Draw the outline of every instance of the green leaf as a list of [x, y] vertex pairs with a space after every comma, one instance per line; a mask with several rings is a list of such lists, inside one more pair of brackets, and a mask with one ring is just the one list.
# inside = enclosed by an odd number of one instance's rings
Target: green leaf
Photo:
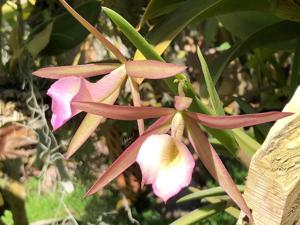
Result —
[[144, 56], [148, 59], [153, 59], [161, 61], [163, 61], [162, 57], [155, 51], [154, 51], [152, 46], [146, 41], [140, 33], [138, 33], [132, 25], [116, 12], [108, 8], [104, 7], [101, 8], [118, 27], [122, 32], [135, 47], [141, 51]]
[[148, 35], [147, 38], [151, 44], [156, 45], [160, 45], [159, 54], [163, 52], [174, 38], [188, 25], [194, 20], [198, 22], [202, 21], [207, 18], [238, 11], [261, 10], [267, 10], [271, 8], [270, 3], [266, 0], [252, 0], [254, 1], [242, 0], [238, 1], [234, 0], [188, 0], [180, 7], [179, 7], [173, 12], [165, 17], [163, 21], [152, 29]]
[[47, 46], [50, 40], [53, 24], [54, 23], [49, 23], [42, 31], [33, 36], [33, 37], [26, 45], [26, 47], [29, 52], [32, 56], [34, 58], [36, 58], [41, 51]]
[[254, 33], [244, 40], [236, 44], [230, 49], [220, 54], [212, 63], [211, 69], [211, 73], [213, 77], [215, 84], [222, 74], [224, 70], [230, 61], [239, 56], [245, 53], [250, 50], [258, 47], [272, 44], [290, 40], [295, 40], [299, 39], [300, 31], [300, 23], [288, 21], [283, 21], [276, 23], [266, 27]]
[[163, 0], [165, 1], [157, 0], [150, 0], [144, 13], [139, 25], [139, 27], [142, 27], [146, 21], [150, 20], [157, 17], [167, 14], [173, 11], [185, 1], [183, 0]]
[[241, 148], [241, 150], [245, 152], [247, 155], [251, 157], [260, 147], [261, 145], [254, 139], [247, 134], [245, 133], [243, 129], [234, 129], [233, 132], [236, 139], [238, 143]]
[[[66, 12], [54, 18], [53, 23], [52, 34], [51, 32], [50, 40], [46, 48], [42, 52], [43, 54], [50, 55], [55, 55], [60, 54], [66, 51], [75, 47], [79, 44], [86, 38], [89, 33], [69, 12]], [[101, 8], [98, 1], [94, 0], [89, 0], [79, 5], [76, 10], [92, 24], [96, 23], [98, 16], [100, 12]]]
[[267, 12], [250, 11], [246, 11], [244, 12], [237, 12], [224, 15], [218, 16], [218, 19], [227, 30], [232, 34], [242, 39], [246, 39], [250, 35], [258, 31], [263, 28], [271, 25], [272, 24], [277, 23], [282, 20]]
[[[188, 201], [195, 200], [199, 200], [203, 198], [214, 196], [226, 195], [226, 193], [222, 187], [215, 187], [204, 190], [200, 190], [196, 192], [194, 192], [190, 194], [186, 195], [178, 200], [177, 199], [177, 203], [187, 202]], [[244, 191], [244, 187], [245, 186], [242, 185], [238, 186], [238, 188], [242, 193]]]
[[195, 222], [203, 220], [213, 215], [226, 209], [226, 202], [218, 202], [220, 203], [211, 204], [192, 211], [192, 212], [189, 213], [181, 217], [169, 225], [187, 225], [195, 223]]
[[223, 108], [223, 105], [221, 101], [215, 88], [215, 86], [210, 74], [207, 64], [203, 56], [199, 47], [197, 47], [197, 52], [198, 58], [200, 62], [202, 69], [203, 74], [205, 79], [205, 81], [209, 95], [209, 98], [215, 114], [218, 115], [225, 115]]
[[294, 21], [296, 21], [300, 22], [300, 2], [295, 0], [272, 0], [273, 10], [274, 14], [282, 18]]

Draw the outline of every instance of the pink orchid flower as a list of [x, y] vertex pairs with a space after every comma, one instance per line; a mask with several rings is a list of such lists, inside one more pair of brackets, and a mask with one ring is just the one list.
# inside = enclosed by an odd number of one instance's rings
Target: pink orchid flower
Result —
[[[121, 66], [113, 71], [108, 75], [104, 77], [95, 83], [91, 83], [82, 77], [69, 76], [61, 78], [51, 85], [47, 93], [52, 99], [52, 116], [51, 123], [53, 127], [53, 130], [57, 130], [60, 127], [72, 117], [79, 113], [81, 111], [71, 106], [71, 101], [88, 101], [99, 102], [103, 101], [106, 97], [110, 96], [112, 91], [115, 90], [122, 85], [126, 77], [126, 71], [124, 66]], [[111, 102], [112, 104], [116, 100], [116, 96], [112, 96]]]
[[[100, 103], [86, 102], [73, 102], [72, 106], [78, 109], [94, 114], [103, 116], [110, 119], [129, 120], [155, 118], [160, 117], [157, 121], [150, 126], [135, 142], [131, 144], [97, 180], [86, 195], [94, 194], [114, 179], [135, 162], [140, 165], [143, 177], [142, 182], [146, 184], [152, 184], [154, 193], [165, 201], [177, 193], [184, 187], [190, 183], [194, 162], [190, 152], [181, 140], [185, 130], [194, 149], [203, 163], [210, 173], [219, 183], [233, 200], [248, 217], [252, 219], [251, 213], [245, 201], [233, 181], [221, 160], [203, 132], [199, 125], [220, 129], [232, 129], [264, 123], [277, 120], [292, 114], [285, 112], [269, 112], [263, 113], [228, 116], [211, 116], [187, 111], [192, 101], [191, 98], [175, 96], [174, 108], [138, 107], [110, 105]], [[167, 133], [171, 129], [171, 136]]]
[[[51, 121], [54, 130], [58, 129], [72, 117], [82, 111], [73, 107], [71, 103], [75, 101], [83, 101], [100, 102], [108, 104], [114, 104], [118, 97], [122, 86], [129, 77], [134, 105], [140, 106], [140, 98], [137, 84], [132, 80], [136, 78], [159, 79], [170, 77], [185, 70], [185, 66], [178, 65], [151, 60], [142, 60], [140, 61], [130, 61], [126, 62], [122, 65], [118, 64], [91, 64], [72, 66], [49, 67], [36, 70], [33, 74], [40, 77], [58, 80], [52, 84], [47, 93], [52, 99], [52, 111], [53, 113]], [[105, 118], [101, 116], [97, 116], [88, 114], [83, 121], [72, 139], [69, 146], [66, 156], [68, 158], [75, 153], [91, 134]], [[102, 79], [95, 83], [88, 82], [85, 78], [96, 76], [105, 75]], [[138, 120], [140, 134], [144, 131], [143, 120]]]

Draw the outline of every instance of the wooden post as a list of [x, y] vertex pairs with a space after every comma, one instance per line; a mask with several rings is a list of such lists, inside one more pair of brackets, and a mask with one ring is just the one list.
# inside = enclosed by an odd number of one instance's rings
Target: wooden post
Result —
[[[298, 88], [290, 102], [286, 106], [283, 111], [294, 112], [295, 115], [277, 121], [271, 129], [265, 141], [261, 147], [252, 158], [247, 179], [244, 196], [247, 203], [253, 214], [255, 225], [300, 225], [300, 88]], [[236, 225], [247, 225], [250, 223], [243, 221], [244, 215], [241, 214], [239, 219]]]

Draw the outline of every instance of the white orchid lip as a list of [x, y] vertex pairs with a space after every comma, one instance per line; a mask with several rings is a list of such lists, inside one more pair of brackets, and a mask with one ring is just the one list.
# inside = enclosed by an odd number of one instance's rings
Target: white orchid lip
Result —
[[152, 135], [147, 138], [142, 145], [136, 160], [140, 166], [142, 172], [143, 180], [142, 182], [146, 184], [152, 184], [153, 189], [155, 194], [166, 202], [171, 197], [178, 193], [183, 188], [189, 185], [191, 181], [193, 169], [195, 165], [195, 163], [192, 155], [185, 145], [181, 142], [168, 134], [162, 134], [158, 135]]

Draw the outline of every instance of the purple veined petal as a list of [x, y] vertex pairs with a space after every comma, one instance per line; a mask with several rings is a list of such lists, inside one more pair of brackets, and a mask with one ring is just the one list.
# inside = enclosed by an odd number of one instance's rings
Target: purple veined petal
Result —
[[214, 178], [239, 207], [249, 218], [252, 222], [253, 220], [250, 210], [247, 205], [242, 195], [239, 191], [227, 170], [219, 157], [209, 142], [207, 138], [203, 132], [195, 121], [185, 116], [185, 122], [187, 126], [188, 136], [191, 143], [193, 147], [198, 154], [199, 157], [207, 169]]
[[264, 123], [274, 121], [291, 115], [294, 113], [284, 112], [278, 112], [275, 111], [271, 112], [262, 113], [246, 114], [242, 115], [224, 116], [212, 116], [204, 114], [198, 113], [189, 112], [185, 112], [185, 114], [191, 118], [192, 118], [197, 121], [201, 124], [208, 127], [220, 129], [231, 129], [243, 127], [251, 126]]
[[172, 116], [165, 116], [160, 118], [153, 124], [138, 138], [125, 150], [123, 152], [113, 163], [96, 181], [86, 194], [86, 196], [92, 195], [100, 190], [118, 176], [122, 173], [135, 162], [139, 151], [140, 147], [146, 139], [148, 137], [153, 134], [159, 134], [167, 132], [170, 128], [170, 124], [171, 122]]
[[57, 129], [73, 116], [81, 111], [71, 106], [71, 103], [74, 99], [79, 100], [93, 100], [87, 88], [86, 82], [83, 78], [77, 77], [66, 77], [68, 78], [63, 78], [59, 80], [52, 84], [50, 88], [48, 89], [47, 93], [52, 99], [52, 105], [51, 107], [52, 113], [51, 123], [55, 131]]
[[82, 77], [86, 78], [100, 75], [104, 75], [109, 73], [114, 70], [120, 66], [120, 64], [114, 63], [101, 63], [97, 64], [86, 64], [82, 65], [66, 66], [61, 66], [45, 67], [33, 72], [32, 74], [39, 77], [51, 79], [59, 79], [64, 77], [75, 76]]
[[107, 118], [119, 120], [133, 120], [142, 119], [155, 118], [168, 115], [172, 115], [177, 112], [173, 108], [147, 107], [122, 106], [120, 105], [111, 105], [99, 103], [89, 102], [73, 102], [72, 105], [73, 106], [78, 109], [90, 113], [97, 115], [103, 116]]
[[141, 147], [136, 160], [141, 169], [143, 178], [143, 183], [148, 184], [152, 184], [153, 188], [155, 194], [166, 202], [171, 197], [178, 193], [183, 188], [190, 184], [195, 163], [192, 155], [185, 145], [176, 139], [167, 134], [156, 134], [148, 137], [144, 142]]
[[125, 63], [127, 74], [132, 77], [138, 78], [155, 79], [161, 79], [170, 77], [184, 71], [186, 68], [185, 66], [168, 63], [152, 60], [139, 60], [135, 61], [129, 61]]
[[190, 106], [192, 102], [192, 98], [180, 96], [175, 96], [174, 101], [174, 106], [178, 111], [182, 111], [187, 110]]

